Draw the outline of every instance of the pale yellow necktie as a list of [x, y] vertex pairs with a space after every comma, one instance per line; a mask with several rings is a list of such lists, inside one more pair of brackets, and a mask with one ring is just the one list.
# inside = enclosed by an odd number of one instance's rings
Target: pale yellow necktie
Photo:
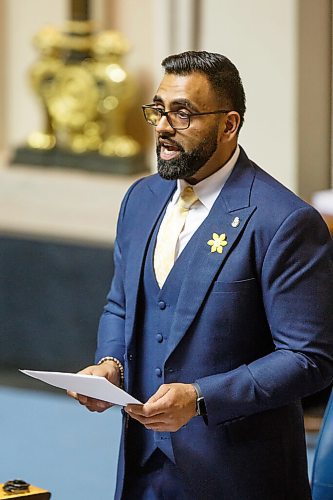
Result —
[[162, 227], [158, 235], [154, 255], [154, 268], [156, 279], [161, 289], [175, 262], [175, 252], [179, 236], [184, 226], [190, 208], [198, 199], [192, 187], [187, 186], [182, 192], [168, 219]]

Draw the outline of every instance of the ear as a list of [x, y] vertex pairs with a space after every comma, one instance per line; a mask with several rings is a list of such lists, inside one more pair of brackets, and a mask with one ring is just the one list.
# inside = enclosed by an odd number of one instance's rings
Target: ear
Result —
[[229, 140], [235, 137], [239, 128], [240, 122], [240, 117], [239, 113], [235, 111], [230, 111], [226, 116], [224, 129], [224, 133], [225, 139]]

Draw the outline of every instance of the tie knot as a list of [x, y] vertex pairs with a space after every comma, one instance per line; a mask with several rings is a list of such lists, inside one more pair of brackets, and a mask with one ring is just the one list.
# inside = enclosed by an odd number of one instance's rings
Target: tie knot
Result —
[[188, 186], [181, 192], [179, 201], [182, 207], [188, 209], [198, 200], [198, 197], [194, 191], [192, 187]]

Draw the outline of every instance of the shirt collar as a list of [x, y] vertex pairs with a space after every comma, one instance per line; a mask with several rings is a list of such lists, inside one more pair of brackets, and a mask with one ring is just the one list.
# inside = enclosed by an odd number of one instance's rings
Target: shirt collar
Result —
[[[230, 175], [238, 159], [240, 152], [238, 144], [235, 151], [229, 160], [218, 171], [196, 184], [192, 186], [200, 201], [209, 211], [211, 209], [215, 201]], [[185, 187], [189, 185], [185, 180], [179, 179], [177, 182], [177, 189], [173, 201], [177, 200], [180, 193]]]

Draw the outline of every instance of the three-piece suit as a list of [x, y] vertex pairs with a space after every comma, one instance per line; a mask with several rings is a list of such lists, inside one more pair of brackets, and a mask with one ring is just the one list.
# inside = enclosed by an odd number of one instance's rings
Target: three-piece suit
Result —
[[[326, 226], [318, 213], [250, 160], [242, 149], [237, 163], [207, 217], [194, 234], [176, 261], [161, 290], [157, 285], [152, 264], [156, 236], [167, 205], [176, 187], [176, 182], [163, 180], [156, 174], [139, 180], [127, 192], [120, 210], [114, 253], [115, 272], [106, 307], [100, 321], [96, 362], [106, 356], [112, 356], [124, 363], [126, 390], [144, 402], [164, 383], [198, 383], [205, 400], [207, 418], [195, 417], [175, 433], [152, 432], [137, 424], [137, 432], [128, 432], [131, 424], [125, 414], [119, 461], [116, 498], [120, 498], [128, 457], [134, 458], [143, 464], [157, 447], [176, 464], [193, 499], [260, 500], [310, 500], [307, 470], [301, 398], [320, 390], [331, 382], [333, 375], [333, 282], [332, 243]], [[208, 242], [214, 234], [225, 234], [226, 244], [221, 251], [212, 252]]]

